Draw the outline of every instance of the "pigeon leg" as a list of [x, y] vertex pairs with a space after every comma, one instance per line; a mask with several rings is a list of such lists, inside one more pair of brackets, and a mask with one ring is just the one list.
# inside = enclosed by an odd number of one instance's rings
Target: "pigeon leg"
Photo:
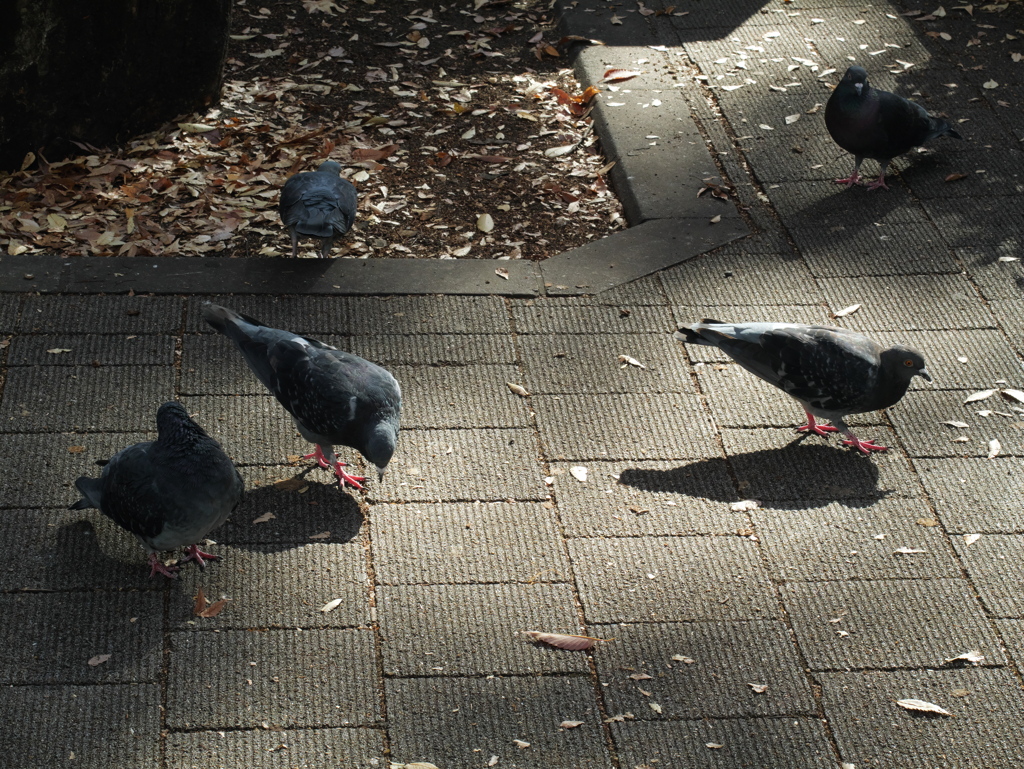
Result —
[[365, 480], [365, 477], [354, 476], [349, 474], [341, 468], [347, 464], [336, 460], [334, 467], [334, 471], [339, 480], [339, 485], [344, 490], [346, 483], [357, 489], [362, 490], [365, 488], [359, 482]]
[[293, 228], [290, 232], [291, 236], [292, 258], [297, 258], [298, 242], [299, 239], [297, 231]]
[[805, 412], [808, 420], [807, 424], [796, 428], [800, 432], [811, 432], [818, 435], [825, 436], [830, 432], [838, 431], [838, 428], [830, 425], [821, 425], [817, 423], [814, 416], [809, 412]]
[[321, 250], [319, 256], [322, 258], [330, 258], [330, 254], [333, 247], [333, 237], [331, 238], [326, 238], [321, 240]]
[[845, 434], [849, 440], [843, 440], [842, 444], [854, 447], [867, 456], [872, 451], [887, 451], [888, 447], [877, 445], [870, 439], [865, 441], [858, 438], [850, 431], [846, 430]]
[[891, 189], [885, 184], [885, 175], [888, 165], [888, 161], [881, 163], [881, 169], [879, 178], [867, 186], [867, 190], [869, 191], [881, 188], [887, 190]]
[[185, 548], [185, 556], [179, 560], [178, 565], [193, 559], [201, 569], [206, 567], [206, 561], [220, 560], [221, 556], [215, 554], [211, 554], [201, 550], [197, 544], [194, 544]]
[[303, 455], [305, 459], [312, 458], [316, 458], [320, 466], [325, 469], [332, 469], [339, 479], [340, 487], [344, 488], [346, 483], [362, 491], [363, 487], [359, 482], [365, 480], [365, 477], [353, 476], [341, 469], [349, 464], [339, 461], [331, 450], [330, 457], [325, 456], [319, 444], [317, 444], [315, 452], [308, 455]]
[[317, 444], [313, 453], [301, 456], [304, 459], [315, 458], [321, 468], [328, 469], [332, 469], [332, 464], [328, 462], [322, 451], [320, 446]]
[[849, 177], [845, 178], [836, 179], [834, 183], [846, 185], [848, 188], [852, 186], [860, 183], [859, 169], [863, 159], [862, 157], [855, 157], [855, 168]]
[[150, 579], [158, 572], [169, 578], [174, 579], [178, 577], [177, 572], [179, 567], [175, 564], [167, 567], [160, 559], [157, 553], [154, 552], [149, 554], [149, 564], [151, 568]]

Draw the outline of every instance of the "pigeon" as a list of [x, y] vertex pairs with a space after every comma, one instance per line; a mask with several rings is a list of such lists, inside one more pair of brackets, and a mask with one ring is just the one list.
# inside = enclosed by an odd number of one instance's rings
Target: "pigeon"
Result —
[[[171, 401], [160, 406], [156, 417], [158, 436], [157, 441], [137, 443], [121, 450], [104, 463], [100, 478], [79, 477], [74, 484], [83, 496], [68, 509], [96, 508], [120, 526], [134, 534], [149, 553], [150, 578], [159, 573], [174, 579], [182, 563], [193, 560], [203, 569], [207, 560], [218, 560], [219, 556], [205, 552], [196, 544], [224, 522], [239, 504], [245, 487], [242, 478], [217, 441], [212, 438], [191, 418], [181, 404]], [[186, 556], [177, 563], [167, 567], [156, 553], [185, 546]]]
[[864, 68], [855, 65], [848, 68], [841, 81], [831, 94], [825, 108], [825, 124], [832, 138], [839, 146], [855, 156], [855, 168], [850, 177], [834, 180], [838, 183], [851, 186], [860, 182], [859, 168], [865, 157], [879, 161], [881, 169], [878, 179], [867, 186], [867, 190], [889, 189], [885, 182], [885, 173], [892, 159], [939, 136], [947, 135], [959, 139], [963, 137], [943, 119], [930, 116], [923, 107], [896, 94], [871, 88]]
[[[840, 327], [761, 322], [732, 324], [706, 319], [699, 323], [678, 328], [674, 338], [685, 343], [717, 347], [754, 375], [786, 392], [803, 406], [809, 423], [796, 429], [821, 435], [840, 430], [848, 438], [842, 442], [866, 454], [888, 448], [856, 437], [844, 420], [847, 415], [881, 410], [896, 404], [905, 394], [914, 375], [932, 381], [921, 352], [902, 345], [885, 348], [863, 335]], [[816, 424], [816, 417], [830, 421], [834, 426]]]
[[279, 211], [283, 222], [290, 231], [293, 258], [297, 257], [299, 236], [320, 238], [319, 257], [328, 258], [335, 238], [342, 236], [350, 229], [355, 219], [357, 200], [355, 187], [347, 180], [340, 177], [341, 167], [339, 163], [329, 160], [322, 163], [316, 171], [299, 173], [290, 177], [284, 185], [280, 196]]
[[354, 448], [375, 466], [380, 481], [395, 450], [400, 426], [401, 391], [399, 384], [390, 372], [375, 364], [316, 340], [266, 326], [259, 321], [207, 302], [203, 307], [203, 316], [210, 325], [236, 343], [250, 369], [292, 416], [299, 433], [315, 446], [315, 451], [302, 458], [315, 458], [321, 467], [334, 470], [342, 489], [347, 483], [359, 490], [365, 478], [348, 474], [343, 468], [349, 465], [338, 460], [332, 448], [339, 444]]

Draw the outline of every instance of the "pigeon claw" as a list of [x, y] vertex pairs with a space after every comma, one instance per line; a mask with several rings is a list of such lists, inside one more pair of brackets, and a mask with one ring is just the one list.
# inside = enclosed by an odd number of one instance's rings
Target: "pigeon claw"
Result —
[[796, 428], [798, 432], [810, 432], [822, 436], [826, 436], [831, 432], [837, 432], [839, 428], [829, 425], [822, 425], [817, 423], [813, 415], [807, 412], [808, 424]]
[[885, 183], [884, 176], [881, 176], [876, 180], [867, 185], [866, 190], [870, 191], [881, 188], [882, 189], [889, 190], [890, 188]]
[[849, 177], [834, 180], [834, 184], [845, 184], [848, 188], [859, 183], [861, 178], [858, 171], [855, 170]]
[[343, 466], [348, 466], [344, 463], [338, 461], [334, 467], [334, 471], [339, 480], [340, 487], [344, 490], [346, 483], [359, 490], [365, 489], [360, 482], [366, 480], [366, 477], [354, 476], [349, 474], [342, 469]]
[[220, 560], [221, 556], [202, 551], [197, 544], [185, 547], [185, 556], [179, 560], [178, 565], [182, 564], [193, 559], [201, 569], [205, 568], [207, 561]]
[[857, 438], [851, 434], [850, 439], [842, 441], [842, 445], [853, 446], [865, 455], [869, 455], [871, 451], [886, 451], [889, 447], [877, 445], [871, 440], [864, 441]]
[[177, 579], [179, 566], [175, 564], [168, 566], [164, 564], [156, 553], [150, 553], [149, 558], [149, 564], [151, 568], [149, 577], [151, 578], [158, 573], [162, 574], [168, 578], [173, 579]]
[[312, 453], [302, 456], [303, 459], [315, 458], [322, 469], [332, 469], [332, 465], [328, 461], [324, 455], [319, 445], [317, 445], [316, 450]]

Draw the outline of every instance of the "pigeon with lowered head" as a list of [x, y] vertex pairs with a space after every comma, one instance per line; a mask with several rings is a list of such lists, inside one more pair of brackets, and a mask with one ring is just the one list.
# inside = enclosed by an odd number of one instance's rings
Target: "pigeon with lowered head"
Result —
[[[901, 344], [885, 349], [864, 335], [843, 328], [782, 323], [753, 323], [731, 324], [704, 319], [699, 323], [678, 328], [674, 338], [686, 343], [717, 347], [750, 372], [787, 393], [801, 404], [809, 423], [796, 429], [802, 432], [811, 432], [820, 435], [840, 430], [847, 438], [842, 444], [852, 446], [864, 453], [888, 448], [856, 437], [844, 420], [847, 415], [881, 410], [896, 404], [905, 394], [914, 375], [932, 381], [920, 352]], [[816, 417], [830, 421], [834, 426], [816, 424]]]
[[841, 147], [855, 156], [855, 167], [851, 176], [834, 181], [849, 186], [860, 182], [859, 168], [865, 157], [879, 161], [881, 169], [879, 178], [866, 189], [889, 188], [885, 183], [885, 172], [892, 159], [939, 136], [947, 135], [961, 140], [962, 136], [943, 119], [930, 116], [923, 107], [898, 95], [872, 88], [868, 83], [865, 68], [856, 65], [850, 66], [826, 103], [825, 124], [832, 138]]
[[401, 389], [395, 378], [382, 367], [319, 341], [267, 326], [254, 319], [208, 302], [203, 307], [203, 316], [210, 325], [236, 343], [250, 369], [292, 416], [300, 434], [316, 446], [315, 451], [303, 458], [315, 458], [322, 468], [334, 470], [342, 488], [348, 483], [359, 490], [365, 478], [347, 474], [332, 448], [339, 444], [354, 448], [376, 467], [380, 480], [395, 450], [400, 426]]
[[[244, 487], [242, 478], [219, 444], [191, 419], [182, 404], [172, 401], [162, 404], [157, 413], [158, 440], [134, 444], [118, 452], [105, 462], [100, 478], [79, 477], [74, 483], [84, 498], [71, 505], [70, 509], [96, 508], [136, 536], [149, 553], [150, 577], [158, 573], [174, 579], [180, 563], [193, 560], [202, 568], [207, 560], [216, 560], [220, 557], [200, 550], [198, 543], [226, 520], [242, 499]], [[186, 555], [177, 565], [165, 566], [156, 553], [185, 546]]]
[[283, 186], [280, 197], [279, 210], [283, 222], [290, 231], [293, 258], [297, 256], [299, 236], [313, 237], [320, 239], [319, 257], [328, 258], [335, 238], [342, 236], [350, 229], [355, 219], [357, 204], [356, 188], [346, 179], [340, 177], [341, 167], [339, 163], [329, 160], [322, 163], [316, 171], [299, 173], [290, 177]]

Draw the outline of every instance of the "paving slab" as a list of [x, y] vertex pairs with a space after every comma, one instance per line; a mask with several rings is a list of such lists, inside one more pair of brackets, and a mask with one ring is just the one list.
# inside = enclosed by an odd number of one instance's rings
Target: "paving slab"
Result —
[[[916, 671], [824, 673], [817, 676], [822, 688], [823, 705], [843, 761], [886, 769], [931, 769], [937, 766], [959, 769], [993, 766], [1011, 766], [1024, 756], [1019, 741], [1006, 736], [1019, 734], [1024, 725], [1024, 695], [1012, 673], [1005, 669], [965, 669], [944, 671], [926, 670]], [[894, 701], [908, 698], [919, 699], [936, 704], [952, 713], [952, 718], [903, 710]]]
[[369, 630], [329, 630], [293, 630], [182, 632], [172, 634], [168, 674], [166, 722], [169, 729], [192, 729], [328, 727], [370, 725], [380, 720], [373, 635]]
[[[800, 156], [809, 155], [814, 165], [823, 164], [821, 178], [813, 181], [787, 181], [777, 184], [767, 184], [764, 191], [774, 209], [790, 227], [805, 228], [820, 226], [824, 231], [836, 233], [857, 228], [872, 227], [876, 224], [928, 223], [928, 214], [906, 186], [896, 183], [883, 197], [860, 186], [847, 188], [832, 181], [837, 175], [846, 176], [853, 169], [854, 159], [844, 153], [836, 156], [838, 149], [826, 138], [820, 137], [793, 144], [803, 150]], [[870, 173], [876, 169], [862, 166], [863, 171]], [[836, 212], [842, 212], [841, 220], [836, 220]], [[785, 151], [792, 153], [792, 146]]]
[[[160, 594], [107, 592], [103, 593], [36, 593], [0, 595], [0, 608], [7, 620], [1, 635], [7, 651], [0, 663], [0, 680], [6, 685], [45, 684], [156, 683], [161, 671], [163, 647], [163, 598]], [[110, 656], [106, 662], [96, 665], [87, 664], [90, 659], [105, 654]]]
[[588, 673], [588, 657], [582, 653], [568, 653], [540, 643], [531, 642], [524, 634], [530, 630], [576, 634], [582, 632], [570, 586], [566, 584], [466, 584], [462, 585], [408, 585], [382, 586], [377, 589], [377, 615], [380, 620], [384, 673], [393, 676], [516, 675], [550, 673]]
[[[657, 334], [596, 334], [585, 336], [568, 334], [524, 335], [518, 339], [522, 357], [523, 385], [533, 394], [582, 393], [629, 393], [694, 392], [690, 369], [681, 345], [673, 340], [668, 332]], [[642, 364], [643, 368], [619, 360], [623, 354]]]
[[535, 435], [532, 430], [500, 429], [468, 429], [464, 430], [402, 430], [399, 449], [389, 465], [385, 483], [370, 485], [368, 498], [370, 502], [463, 501], [544, 500], [548, 496], [539, 462]]
[[[870, 502], [835, 502], [817, 505], [801, 503], [762, 501], [762, 507], [751, 513], [757, 535], [766, 554], [771, 572], [776, 579], [787, 581], [813, 581], [863, 579], [916, 579], [960, 576], [961, 571], [930, 508], [923, 499], [903, 498], [874, 500]], [[911, 555], [904, 555], [894, 552], [903, 546], [925, 551]]]
[[609, 538], [570, 540], [568, 544], [586, 619], [590, 623], [770, 619], [777, 615], [778, 609], [773, 589], [768, 579], [756, 544], [748, 539], [734, 536]]
[[158, 766], [160, 762], [161, 694], [158, 686], [151, 684], [108, 684], [84, 686], [21, 686], [5, 688], [4, 701], [9, 713], [16, 714], [0, 733], [0, 751], [7, 756], [16, 756], [18, 769], [52, 769], [59, 766], [84, 767], [88, 769], [109, 769], [113, 766], [124, 767]]
[[21, 292], [28, 291], [48, 292], [55, 291], [60, 287], [62, 274], [66, 260], [57, 255], [23, 254], [13, 256], [5, 253], [0, 255], [0, 290]]
[[105, 366], [170, 366], [174, 364], [175, 337], [164, 335], [122, 335], [48, 334], [44, 335], [17, 335], [12, 339], [7, 362], [8, 366], [73, 366], [90, 365], [94, 367]]
[[1021, 300], [1021, 287], [1024, 283], [1024, 266], [1019, 257], [1015, 257], [1016, 249], [1011, 242], [997, 246], [987, 245], [972, 246], [955, 249], [956, 255], [964, 265], [973, 282], [978, 285], [987, 300]]
[[817, 719], [798, 717], [794, 718], [704, 719], [697, 721], [629, 721], [612, 724], [612, 731], [620, 759], [624, 766], [683, 766], [695, 769], [732, 769], [736, 767], [788, 767], [792, 769], [833, 769], [836, 765], [833, 751], [821, 722]]
[[730, 503], [740, 500], [724, 458], [693, 463], [618, 461], [587, 464], [588, 478], [583, 484], [570, 472], [573, 465], [557, 463], [551, 466], [552, 489], [557, 500], [558, 516], [568, 537], [586, 537], [660, 536], [733, 533], [748, 526], [749, 521], [744, 513], [731, 511]]
[[[679, 718], [701, 718], [815, 714], [816, 707], [810, 684], [803, 672], [791, 636], [784, 623], [775, 620], [743, 622], [698, 622], [663, 624], [597, 626], [592, 630], [601, 637], [615, 637], [615, 641], [595, 655], [605, 695], [605, 708], [611, 713], [632, 712], [638, 720], [663, 720]], [[767, 685], [767, 690], [757, 694], [750, 684]], [[687, 657], [691, 662], [681, 661], [673, 657]]]
[[[218, 545], [211, 548], [222, 559], [201, 570], [187, 565], [181, 572], [171, 596], [168, 611], [170, 627], [181, 630], [200, 630], [260, 628], [336, 628], [365, 626], [370, 622], [369, 587], [364, 549], [359, 541], [344, 545], [316, 543], [293, 546], [253, 545], [245, 547]], [[204, 618], [193, 615], [194, 599], [200, 587], [210, 603], [222, 599], [228, 599], [228, 605], [216, 617]], [[320, 611], [327, 603], [340, 599], [341, 603], [329, 612]]]
[[541, 443], [548, 457], [554, 460], [676, 459], [720, 456], [712, 425], [697, 396], [681, 393], [666, 393], [658, 396], [658, 417], [653, 419], [651, 398], [645, 395], [628, 394], [614, 395], [589, 395], [534, 396], [530, 401], [538, 416]]
[[1024, 532], [1024, 481], [1021, 477], [1021, 459], [1000, 456], [993, 460], [980, 457], [921, 459], [915, 460], [915, 465], [937, 515], [948, 532], [960, 534]]
[[973, 586], [990, 614], [997, 617], [1024, 618], [1024, 602], [1019, 589], [1024, 572], [1024, 535], [1014, 534], [988, 534], [969, 545], [962, 538], [955, 538], [954, 543]]
[[[312, 445], [299, 435], [290, 416], [276, 399], [268, 395], [212, 396], [188, 396], [180, 399], [191, 416], [212, 437], [218, 441], [237, 466], [274, 464], [286, 462], [288, 457], [313, 451]], [[347, 447], [339, 447], [339, 459], [353, 463], [358, 454]]]
[[826, 232], [820, 227], [793, 227], [790, 232], [814, 275], [823, 277], [916, 274], [956, 274], [961, 270], [936, 228], [930, 224], [894, 223], [880, 226], [874, 224], [861, 226], [837, 225]]
[[542, 301], [530, 300], [511, 302], [511, 311], [517, 335], [536, 334], [544, 335], [559, 334], [620, 334], [665, 333], [674, 330], [671, 313], [667, 307], [649, 306], [637, 307], [596, 304], [585, 299], [567, 298], [555, 298]]
[[1001, 619], [994, 622], [1003, 640], [1005, 646], [1011, 658], [1016, 661], [1018, 667], [1024, 660], [1024, 620], [1016, 619]]
[[773, 254], [723, 253], [717, 252], [705, 255], [663, 272], [661, 276], [669, 301], [674, 304], [695, 306], [727, 304], [738, 301], [751, 305], [819, 304], [821, 300], [815, 288], [812, 274], [804, 261], [789, 254]]
[[501, 502], [484, 504], [430, 504], [422, 503], [374, 505], [371, 524], [376, 580], [383, 584], [436, 584], [518, 582], [555, 582], [568, 580], [570, 574], [568, 560], [561, 545], [557, 517], [550, 504]]
[[167, 735], [165, 756], [167, 769], [210, 769], [214, 767], [245, 767], [249, 769], [321, 769], [328, 766], [358, 767], [364, 769], [379, 765], [384, 746], [381, 731], [364, 728], [329, 728], [274, 731], [255, 730], [204, 732], [173, 732]]
[[520, 377], [517, 367], [509, 365], [469, 365], [465, 366], [392, 366], [388, 369], [400, 383], [402, 390], [402, 410], [401, 419], [403, 428], [427, 428], [528, 427], [532, 419], [526, 401], [510, 392], [506, 383], [519, 381]]
[[858, 668], [938, 668], [948, 659], [970, 649], [979, 649], [991, 663], [1006, 663], [997, 636], [965, 580], [957, 579], [890, 580], [791, 583], [781, 587], [781, 593], [802, 653], [813, 671]]
[[0, 294], [0, 333], [11, 333], [17, 328], [23, 297], [15, 294]]
[[[389, 712], [402, 713], [404, 717], [388, 727], [392, 756], [403, 761], [426, 761], [448, 769], [478, 769], [498, 755], [497, 765], [521, 769], [549, 769], [571, 759], [573, 769], [610, 769], [613, 765], [607, 753], [593, 686], [588, 677], [535, 676], [474, 678], [442, 677], [385, 680], [385, 689]], [[583, 721], [580, 727], [565, 729], [558, 725], [565, 720]], [[529, 742], [529, 748], [518, 748], [514, 740]]]
[[[792, 429], [757, 428], [752, 430], [726, 429], [722, 431], [722, 439], [731, 467], [736, 475], [741, 495], [759, 499], [810, 501], [845, 501], [850, 504], [867, 503], [889, 496], [918, 496], [919, 488], [910, 465], [900, 451], [874, 452], [870, 458], [841, 445], [838, 438], [826, 439], [799, 433]], [[876, 439], [881, 445], [893, 446], [895, 437], [893, 433], [880, 427], [871, 427], [860, 431], [860, 437]]]
[[[558, 2], [559, 10], [559, 27], [565, 30], [565, 34], [577, 34], [583, 37], [599, 39], [607, 45], [619, 47], [626, 46], [643, 46], [645, 42], [654, 43], [658, 40], [647, 21], [647, 17], [624, 10], [623, 14], [618, 14], [607, 6], [595, 0], [583, 0], [583, 2], [568, 4], [563, 0]], [[621, 23], [615, 25], [612, 21], [613, 14], [621, 19]], [[578, 13], [567, 13], [568, 9], [578, 10]], [[590, 50], [586, 48], [583, 53]]]
[[[1001, 455], [1019, 456], [1024, 454], [1024, 438], [1021, 434], [1021, 415], [1010, 410], [1004, 399], [989, 398], [983, 401], [964, 403], [974, 390], [938, 390], [933, 392], [917, 391], [908, 392], [900, 404], [887, 412], [911, 457], [987, 457], [991, 450], [990, 441], [999, 440]], [[947, 421], [955, 421], [968, 424], [969, 428], [957, 428], [942, 424]], [[993, 412], [988, 416], [980, 416], [978, 411]], [[966, 443], [955, 440], [967, 436]]]
[[166, 334], [179, 332], [182, 322], [182, 299], [174, 297], [45, 295], [27, 297], [23, 308], [18, 330], [24, 333], [99, 334]]
[[517, 361], [511, 338], [507, 335], [489, 334], [431, 335], [407, 334], [403, 335], [360, 335], [351, 337], [344, 347], [339, 347], [384, 366], [397, 365], [432, 365], [511, 364]]
[[8, 372], [3, 401], [0, 405], [0, 429], [6, 432], [75, 431], [139, 431], [154, 428], [157, 409], [162, 403], [172, 399], [174, 372], [170, 366], [148, 367], [37, 366], [29, 368], [17, 367]]
[[980, 198], [937, 198], [925, 199], [921, 202], [948, 245], [955, 248], [985, 244], [997, 246], [1001, 244], [1020, 243], [1020, 232], [1024, 222], [1024, 195], [991, 196]]

